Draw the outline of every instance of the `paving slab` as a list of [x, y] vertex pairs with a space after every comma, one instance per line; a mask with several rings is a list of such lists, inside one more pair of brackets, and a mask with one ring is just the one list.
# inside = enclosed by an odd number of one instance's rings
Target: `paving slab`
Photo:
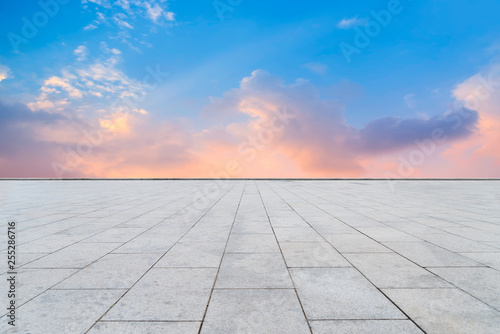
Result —
[[500, 313], [496, 310], [464, 292], [457, 289], [385, 289], [384, 292], [393, 301], [414, 321], [427, 333], [437, 333], [441, 334], [454, 333], [476, 333], [491, 334], [498, 333], [498, 328], [500, 328]]
[[427, 242], [384, 242], [384, 245], [388, 247], [403, 256], [423, 267], [431, 267], [474, 266], [481, 266], [483, 265], [466, 257]]
[[301, 301], [308, 319], [322, 320], [341, 319], [406, 319], [406, 316], [402, 313], [378, 290], [354, 268], [291, 268], [290, 271], [297, 290], [298, 295]]
[[158, 267], [212, 267], [217, 268], [219, 267], [226, 244], [224, 243], [190, 243], [181, 241], [172, 247], [161, 259], [155, 266]]
[[415, 264], [396, 253], [352, 253], [344, 255], [350, 262], [378, 288], [423, 288], [452, 287], [451, 285], [439, 277], [423, 268]]
[[26, 264], [23, 268], [76, 268], [81, 269], [122, 245], [121, 243], [84, 243], [80, 242], [69, 246], [39, 259]]
[[311, 321], [310, 323], [313, 334], [330, 334], [334, 333], [339, 334], [399, 334], [403, 333], [408, 334], [420, 334], [424, 333], [411, 320], [328, 320], [324, 321]]
[[91, 334], [114, 334], [118, 333], [123, 334], [136, 334], [140, 333], [157, 334], [198, 334], [201, 322], [110, 322], [101, 321], [96, 323], [88, 333]]
[[215, 290], [210, 303], [205, 320], [203, 324], [201, 333], [206, 334], [235, 333], [249, 333], [262, 334], [266, 333], [287, 334], [306, 334], [310, 333], [306, 318], [304, 316], [294, 289], [238, 289], [236, 290]]
[[41, 295], [20, 307], [17, 312], [18, 321], [14, 332], [9, 324], [8, 326], [4, 317], [1, 319], [0, 332], [5, 333], [16, 332], [21, 333], [84, 333], [106, 312], [126, 290], [52, 290]]
[[103, 318], [103, 320], [138, 321], [201, 321], [209, 298], [217, 270], [210, 268], [153, 268], [135, 285], [127, 293]]
[[285, 258], [286, 263], [288, 267], [348, 267], [352, 266], [328, 243], [324, 242], [283, 242], [279, 244]]
[[157, 254], [108, 254], [75, 274], [56, 285], [53, 289], [128, 289], [158, 260], [161, 255]]
[[226, 253], [223, 259], [215, 287], [218, 289], [239, 288], [292, 288], [293, 286], [281, 253]]
[[[500, 326], [499, 300], [500, 246], [500, 181], [482, 181], [292, 180], [226, 180], [218, 190], [195, 202], [195, 195], [214, 187], [213, 180], [100, 180], [72, 181], [0, 180], [0, 228], [6, 228], [8, 221], [17, 221], [17, 297], [18, 333], [199, 333], [249, 333], [497, 333]], [[7, 257], [7, 235], [0, 236], [0, 256]], [[11, 333], [4, 316], [0, 318], [0, 332]], [[6, 284], [1, 300], [7, 304]], [[5, 265], [0, 275], [7, 284]]]
[[489, 268], [481, 267], [463, 267], [461, 268], [430, 268], [431, 271], [449, 282], [498, 310], [500, 310], [500, 271]]
[[280, 251], [279, 247], [274, 234], [231, 234], [228, 243], [227, 247], [226, 252], [231, 253], [279, 253]]

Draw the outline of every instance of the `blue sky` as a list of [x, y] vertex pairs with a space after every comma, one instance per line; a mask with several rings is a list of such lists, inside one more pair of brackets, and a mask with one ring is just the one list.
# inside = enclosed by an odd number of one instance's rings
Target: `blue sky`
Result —
[[[104, 75], [120, 75], [117, 86], [142, 82], [151, 67], [168, 73], [155, 88], [141, 87], [147, 93], [137, 106], [159, 121], [182, 118], [189, 119], [192, 127], [200, 130], [219, 121], [205, 117], [211, 97], [220, 97], [235, 88], [255, 70], [262, 69], [282, 79], [286, 85], [305, 79], [314, 86], [321, 99], [332, 100], [341, 105], [343, 116], [349, 125], [359, 128], [379, 117], [425, 118], [442, 115], [454, 101], [452, 93], [456, 86], [495, 60], [500, 48], [499, 23], [500, 2], [491, 0], [425, 1], [311, 1], [305, 2], [248, 0], [194, 1], [162, 0], [54, 0], [42, 2], [49, 4], [57, 3], [57, 13], [31, 37], [16, 46], [11, 43], [14, 34], [23, 38], [24, 17], [31, 23], [42, 10], [37, 1], [2, 2], [0, 14], [0, 65], [7, 78], [0, 83], [0, 99], [9, 103], [17, 102], [29, 105], [42, 99], [40, 90], [43, 86], [65, 88], [55, 83], [47, 85], [47, 80], [54, 76], [68, 80], [64, 73], [82, 73], [98, 63], [111, 70]], [[393, 5], [399, 9], [397, 14], [391, 14], [390, 22], [371, 37], [368, 44], [347, 60], [340, 47], [342, 42], [355, 46], [355, 38], [359, 31], [365, 32], [370, 22], [376, 22], [373, 12], [387, 11]], [[107, 110], [109, 100], [118, 98], [116, 94], [100, 96], [71, 101], [71, 110]]]
[[[236, 85], [242, 78], [256, 69], [264, 69], [291, 82], [298, 78], [308, 79], [320, 88], [324, 96], [347, 101], [346, 119], [357, 126], [377, 115], [409, 115], [418, 112], [430, 114], [440, 113], [450, 100], [450, 91], [456, 83], [474, 73], [487, 62], [489, 55], [485, 50], [497, 44], [500, 6], [499, 1], [401, 1], [402, 10], [360, 54], [353, 55], [352, 63], [347, 63], [339, 49], [340, 42], [351, 43], [356, 33], [351, 29], [338, 29], [337, 24], [343, 19], [357, 18], [364, 19], [370, 18], [370, 10], [380, 11], [387, 7], [387, 1], [330, 2], [320, 1], [301, 2], [244, 0], [220, 20], [212, 1], [171, 1], [164, 6], [175, 14], [175, 22], [156, 24], [149, 19], [138, 17], [129, 20], [134, 29], [129, 29], [131, 47], [115, 36], [122, 30], [113, 22], [101, 25], [98, 29], [84, 30], [96, 17], [97, 11], [112, 15], [121, 11], [116, 7], [109, 9], [90, 2], [84, 4], [75, 0], [61, 6], [59, 13], [27, 43], [19, 45], [20, 53], [13, 53], [8, 38], [1, 39], [2, 63], [15, 71], [15, 79], [29, 81], [20, 89], [8, 89], [4, 94], [32, 93], [37, 87], [37, 82], [31, 82], [33, 77], [42, 79], [74, 61], [71, 53], [80, 45], [86, 45], [90, 54], [97, 53], [100, 42], [105, 41], [111, 47], [121, 50], [123, 59], [119, 66], [129, 77], [140, 78], [144, 76], [145, 67], [158, 64], [170, 74], [169, 80], [180, 85], [168, 110], [154, 106], [158, 113], [191, 115], [195, 117], [209, 95], [218, 95]], [[23, 25], [21, 17], [31, 18], [40, 8], [35, 1], [3, 2], [1, 35], [6, 37], [9, 32], [19, 33]], [[342, 96], [345, 91], [336, 87], [346, 81], [356, 85], [342, 85], [355, 89], [351, 97]], [[324, 73], [314, 73], [305, 65], [312, 63], [324, 64]], [[410, 109], [405, 102], [404, 96], [410, 95], [414, 103]], [[151, 46], [141, 45], [133, 39], [143, 40]], [[188, 75], [191, 82], [185, 82]]]

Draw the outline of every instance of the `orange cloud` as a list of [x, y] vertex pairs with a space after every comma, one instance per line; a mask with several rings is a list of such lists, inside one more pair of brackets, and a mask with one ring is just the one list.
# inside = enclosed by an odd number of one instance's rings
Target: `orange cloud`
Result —
[[[467, 105], [456, 107], [445, 114], [427, 119], [404, 119], [389, 117], [374, 120], [361, 130], [346, 124], [343, 114], [344, 107], [334, 101], [321, 99], [317, 90], [311, 83], [301, 80], [288, 84], [264, 71], [258, 70], [242, 80], [239, 86], [210, 101], [203, 113], [208, 116], [222, 116], [233, 121], [199, 130], [188, 120], [156, 121], [153, 115], [140, 108], [128, 111], [117, 108], [100, 111], [97, 117], [87, 114], [84, 119], [76, 118], [67, 113], [51, 114], [41, 110], [34, 112], [24, 109], [21, 114], [12, 111], [2, 124], [6, 130], [21, 127], [26, 131], [17, 135], [25, 141], [17, 146], [18, 154], [12, 150], [0, 153], [0, 172], [1, 176], [90, 177], [351, 177], [486, 176], [499, 176], [500, 156], [498, 146], [500, 135], [500, 95], [495, 89], [477, 105], [472, 105], [477, 83], [482, 79], [476, 76], [457, 86], [454, 94], [457, 101], [465, 101]], [[447, 139], [435, 144], [431, 152], [420, 159], [418, 142], [426, 143], [436, 129], [442, 129]], [[27, 161], [21, 151], [23, 144], [41, 148], [46, 154], [35, 164], [18, 167]], [[418, 156], [418, 164], [407, 166], [408, 161], [416, 161]]]

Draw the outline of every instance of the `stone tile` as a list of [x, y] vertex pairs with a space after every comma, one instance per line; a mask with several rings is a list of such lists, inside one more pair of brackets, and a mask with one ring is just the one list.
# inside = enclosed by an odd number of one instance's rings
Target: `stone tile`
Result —
[[45, 237], [29, 242], [25, 244], [20, 244], [19, 247], [25, 253], [52, 253], [76, 243], [85, 237], [79, 236], [69, 236], [63, 237], [56, 234]]
[[251, 290], [240, 289], [236, 290], [215, 290], [209, 305], [201, 333], [206, 334], [235, 333], [248, 333], [257, 334], [261, 333], [306, 334], [310, 333], [307, 323], [294, 290], [292, 289], [281, 289]]
[[[77, 269], [21, 269], [17, 271], [16, 279], [17, 283], [16, 288], [19, 293], [17, 293], [16, 300], [17, 304], [20, 305], [35, 297], [41, 293], [47, 290], [63, 280], [77, 272]], [[4, 289], [4, 291], [8, 291], [8, 284], [7, 279], [10, 275], [4, 274], [0, 276], [1, 285]], [[5, 303], [7, 303], [7, 294], [2, 296], [2, 300], [5, 299]], [[4, 314], [3, 309], [1, 314]]]
[[399, 255], [395, 253], [351, 253], [344, 256], [364, 275], [375, 285], [379, 288], [422, 288], [453, 287], [440, 278]]
[[182, 239], [183, 242], [188, 243], [205, 243], [209, 242], [214, 243], [226, 243], [230, 232], [230, 228], [199, 228], [195, 227], [188, 232]]
[[380, 242], [387, 241], [419, 241], [418, 239], [408, 234], [391, 227], [383, 226], [385, 227], [361, 227], [357, 229], [369, 237], [375, 240]]
[[206, 307], [217, 271], [217, 269], [207, 268], [153, 268], [104, 316], [102, 320], [145, 321], [201, 321]]
[[74, 275], [55, 286], [54, 289], [126, 289], [131, 287], [154, 263], [160, 256], [160, 254], [109, 254], [83, 269]]
[[280, 243], [285, 242], [321, 242], [325, 240], [313, 229], [309, 227], [310, 228], [275, 228], [274, 231], [278, 240]]
[[286, 228], [286, 227], [291, 228], [308, 228], [309, 226], [303, 219], [298, 216], [294, 215], [292, 215], [287, 217], [285, 216], [270, 216], [271, 225], [275, 228], [281, 227]]
[[140, 254], [157, 254], [166, 252], [180, 239], [181, 235], [167, 235], [159, 234], [145, 233], [128, 242], [124, 244], [120, 247], [113, 251], [113, 253]]
[[489, 252], [498, 250], [493, 247], [480, 242], [475, 241], [466, 239], [458, 236], [446, 233], [447, 234], [421, 234], [415, 235], [418, 237], [428, 242], [432, 243], [436, 245], [444, 248], [453, 252]]
[[231, 234], [273, 234], [273, 231], [268, 221], [264, 221], [266, 222], [243, 222], [235, 223], [231, 232]]
[[500, 311], [500, 271], [488, 268], [480, 267], [469, 267], [467, 268], [430, 268], [430, 270], [459, 288], [467, 292]]
[[285, 258], [286, 263], [288, 267], [350, 267], [350, 265], [331, 245], [325, 242], [284, 242], [279, 244]]
[[469, 295], [457, 289], [385, 289], [384, 293], [394, 302], [427, 333], [470, 333], [497, 334], [500, 327], [500, 313]]
[[310, 323], [313, 334], [330, 334], [334, 333], [351, 334], [399, 334], [403, 333], [408, 334], [420, 334], [424, 333], [410, 320], [328, 320], [326, 321], [311, 321]]
[[274, 234], [231, 234], [227, 245], [226, 252], [231, 253], [279, 253], [280, 251]]
[[384, 244], [391, 249], [412, 261], [423, 267], [437, 267], [444, 266], [448, 267], [453, 266], [480, 266], [482, 265], [470, 259], [432, 244], [423, 241], [421, 242], [385, 242]]
[[163, 257], [156, 265], [156, 267], [213, 267], [218, 268], [220, 264], [226, 243], [189, 243], [179, 242], [166, 253]]
[[391, 250], [379, 243], [359, 233], [357, 234], [332, 234], [324, 235], [325, 239], [336, 249], [341, 253], [364, 252], [391, 252]]
[[260, 253], [256, 254], [248, 253], [226, 253], [223, 259], [215, 287], [219, 289], [224, 288], [293, 288], [291, 281], [284, 261], [280, 253]]
[[78, 243], [46, 256], [27, 264], [22, 268], [82, 268], [97, 260], [122, 244], [118, 243]]
[[[119, 298], [126, 290], [52, 290], [41, 295], [22, 306], [17, 311], [17, 321], [16, 328], [19, 333], [85, 333]], [[9, 333], [10, 326], [2, 319], [0, 326], [0, 332], [5, 333]]]
[[201, 322], [97, 322], [88, 333], [91, 334], [113, 334], [117, 333], [124, 334], [136, 334], [140, 333], [157, 334], [198, 334]]
[[473, 260], [477, 262], [495, 269], [500, 270], [500, 252], [496, 253], [492, 252], [493, 253], [460, 253], [460, 255], [464, 256]]
[[500, 241], [500, 234], [489, 232], [491, 231], [483, 231], [476, 228], [460, 226], [461, 227], [443, 227], [440, 229], [452, 234], [468, 239], [481, 242], [482, 241], [489, 241], [491, 242]]
[[124, 243], [129, 241], [138, 235], [146, 230], [145, 228], [113, 228], [100, 233], [95, 235], [83, 241], [88, 242], [119, 242]]
[[355, 269], [351, 268], [291, 268], [290, 271], [308, 320], [355, 319], [407, 319], [404, 315], [379, 291]]

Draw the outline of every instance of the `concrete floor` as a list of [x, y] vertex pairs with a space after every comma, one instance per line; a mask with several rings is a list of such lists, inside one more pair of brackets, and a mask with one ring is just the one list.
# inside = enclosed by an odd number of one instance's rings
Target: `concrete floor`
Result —
[[[7, 308], [7, 221], [16, 221], [17, 251], [17, 333], [30, 333], [278, 333], [500, 333], [500, 181], [225, 181], [114, 181], [0, 181], [0, 242], [3, 261], [1, 282], [2, 310]], [[1, 320], [0, 332], [15, 332], [4, 315]]]

